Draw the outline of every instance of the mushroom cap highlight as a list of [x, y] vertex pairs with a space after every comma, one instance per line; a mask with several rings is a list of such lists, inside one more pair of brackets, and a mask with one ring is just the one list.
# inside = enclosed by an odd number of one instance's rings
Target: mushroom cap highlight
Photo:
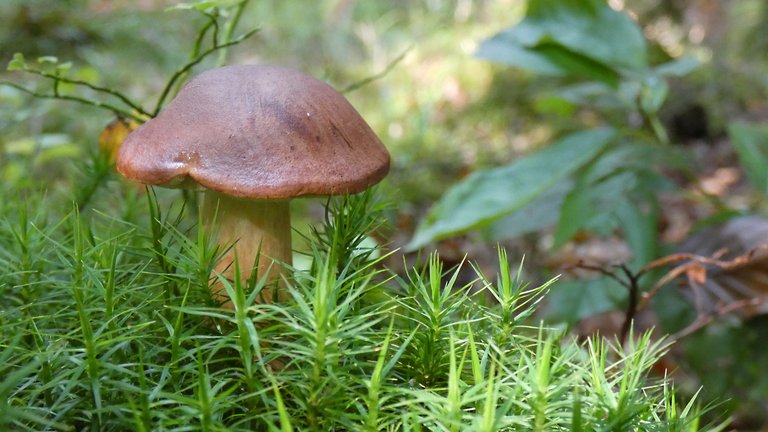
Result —
[[159, 115], [132, 132], [122, 144], [117, 156], [117, 170], [125, 177], [136, 182], [171, 187], [201, 187], [236, 197], [255, 199], [285, 199], [294, 197], [346, 194], [359, 192], [379, 182], [389, 171], [390, 158], [386, 148], [350, 103], [328, 84], [293, 69], [264, 65], [241, 65], [223, 67], [205, 72], [190, 80]]

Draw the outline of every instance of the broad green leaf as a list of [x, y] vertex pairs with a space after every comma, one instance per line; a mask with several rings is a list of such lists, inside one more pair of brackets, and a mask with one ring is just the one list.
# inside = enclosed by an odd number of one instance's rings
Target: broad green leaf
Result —
[[480, 57], [544, 74], [585, 76], [613, 84], [617, 83], [619, 73], [623, 70], [642, 70], [647, 67], [645, 40], [638, 26], [626, 15], [612, 9], [602, 0], [567, 1], [557, 0], [532, 0], [529, 4], [528, 13], [523, 21], [483, 42], [476, 54]]
[[666, 81], [656, 76], [651, 75], [645, 80], [640, 93], [640, 106], [643, 111], [647, 113], [657, 113], [665, 101], [669, 92], [669, 87]]
[[591, 160], [604, 149], [615, 135], [614, 129], [600, 129], [571, 134], [543, 149], [516, 161], [509, 165], [492, 169], [477, 171], [449, 189], [432, 209], [420, 225], [407, 248], [416, 249], [431, 241], [444, 238], [482, 227], [499, 218], [522, 208], [551, 189]]
[[552, 285], [546, 299], [546, 305], [543, 312], [546, 320], [574, 324], [585, 318], [621, 308], [627, 298], [627, 290], [616, 282], [606, 277], [589, 280], [562, 281]]
[[519, 44], [510, 30], [498, 34], [482, 42], [476, 54], [478, 57], [490, 60], [499, 63], [518, 67], [545, 75], [560, 76], [567, 75], [568, 71], [561, 68], [554, 62], [543, 55], [532, 49], [527, 48]]
[[676, 77], [683, 76], [698, 67], [700, 63], [692, 57], [683, 57], [661, 65], [653, 69], [651, 73], [647, 73], [621, 81], [618, 85], [613, 87], [604, 82], [585, 82], [559, 87], [537, 100], [537, 104], [547, 108], [552, 107], [564, 111], [570, 107], [562, 104], [572, 104], [584, 106], [623, 110], [635, 109], [638, 99], [646, 112], [657, 112], [666, 100], [669, 90], [667, 81], [663, 78], [672, 76]]
[[618, 85], [620, 77], [620, 73], [610, 65], [601, 62], [581, 53], [572, 50], [557, 43], [544, 42], [537, 44], [535, 49], [537, 53], [541, 54], [560, 70], [564, 72], [562, 75], [570, 75], [604, 82], [612, 86]]
[[681, 77], [686, 75], [701, 66], [701, 62], [692, 56], [683, 56], [657, 66], [652, 70], [658, 75], [666, 77], [672, 76], [675, 77]]
[[[655, 251], [655, 243], [650, 245], [643, 243], [643, 235], [637, 234], [637, 230], [648, 228], [644, 221], [637, 226], [628, 223], [628, 228], [622, 223], [627, 217], [625, 206], [637, 210], [637, 201], [649, 202], [643, 199], [648, 194], [668, 186], [667, 181], [653, 168], [661, 165], [668, 166], [676, 166], [677, 150], [638, 142], [628, 142], [616, 146], [604, 153], [589, 166], [580, 172], [575, 185], [566, 198], [560, 210], [560, 219], [555, 234], [555, 247], [559, 246], [571, 239], [578, 231], [583, 229], [595, 233], [607, 235], [617, 228], [621, 228], [628, 240], [632, 238], [631, 246], [636, 246], [644, 258], [652, 259], [648, 252]], [[655, 235], [651, 231], [648, 236], [655, 239]], [[647, 217], [656, 218], [651, 213]]]
[[[609, 151], [604, 153], [581, 172], [577, 178], [575, 187], [568, 193], [559, 212], [559, 220], [555, 235], [555, 248], [570, 240], [580, 229], [594, 230], [599, 233], [607, 233], [615, 228], [616, 222], [613, 218], [612, 211], [618, 201], [616, 197], [623, 197], [638, 183], [633, 170], [647, 168], [642, 165], [649, 164], [653, 159], [647, 152], [645, 146], [635, 144], [615, 146]], [[638, 162], [642, 166], [635, 166]]]
[[556, 43], [544, 43], [538, 44], [533, 48], [526, 48], [515, 44], [508, 34], [503, 33], [483, 42], [477, 55], [484, 58], [500, 63], [518, 67], [545, 75], [556, 76], [565, 76], [572, 75], [606, 82], [612, 85], [616, 85], [620, 75], [611, 68], [586, 56], [568, 49]]
[[532, 0], [529, 4], [529, 18], [551, 38], [571, 50], [608, 65], [633, 70], [644, 69], [647, 65], [645, 39], [639, 27], [630, 17], [623, 13], [610, 8], [604, 0], [565, 1], [561, 0]]
[[636, 100], [640, 91], [640, 87], [639, 83], [632, 81], [623, 81], [615, 88], [600, 82], [586, 82], [557, 88], [547, 97], [554, 98], [559, 98], [575, 105], [586, 106], [593, 108], [602, 108], [614, 110], [623, 110], [634, 109]]
[[[617, 198], [625, 195], [637, 185], [637, 178], [633, 173], [628, 171], [617, 174], [597, 183], [580, 183], [569, 193], [560, 209], [560, 218], [555, 234], [554, 246], [559, 247], [569, 240], [581, 229], [590, 226], [594, 220], [601, 220], [610, 214], [617, 202]], [[604, 226], [608, 224], [604, 222], [596, 225]]]
[[573, 181], [567, 177], [519, 210], [511, 213], [491, 223], [483, 233], [487, 240], [495, 241], [512, 238], [538, 231], [557, 224], [563, 200], [573, 186]]
[[7, 70], [10, 71], [23, 70], [27, 68], [26, 62], [24, 57], [22, 53], [15, 53], [12, 59], [7, 66]]
[[658, 320], [660, 329], [665, 333], [673, 333], [681, 330], [696, 319], [696, 311], [690, 299], [685, 298], [684, 293], [673, 284], [671, 284], [658, 291], [651, 301], [651, 306]]
[[537, 113], [557, 115], [562, 118], [571, 118], [577, 110], [577, 105], [563, 98], [551, 95], [552, 94], [546, 94], [536, 98], [533, 105]]
[[621, 229], [633, 255], [631, 264], [636, 271], [649, 262], [658, 257], [657, 224], [658, 210], [647, 200], [638, 200], [637, 198], [621, 197], [614, 210]]
[[732, 144], [737, 152], [741, 163], [750, 181], [755, 188], [764, 194], [768, 195], [768, 125], [764, 124], [757, 125], [753, 125], [745, 123], [732, 123], [728, 129]]

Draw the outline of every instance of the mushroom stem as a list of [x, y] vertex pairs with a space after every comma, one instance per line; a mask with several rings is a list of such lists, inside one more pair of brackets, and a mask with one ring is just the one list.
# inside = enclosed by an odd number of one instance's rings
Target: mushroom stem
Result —
[[[234, 261], [237, 257], [242, 286], [245, 286], [253, 271], [258, 271], [259, 278], [266, 277], [267, 282], [260, 296], [261, 301], [268, 303], [281, 298], [279, 291], [279, 280], [284, 271], [283, 263], [291, 264], [292, 258], [289, 200], [253, 200], [239, 199], [207, 189], [202, 196], [202, 221], [206, 232], [215, 234], [216, 241], [222, 250], [231, 247], [214, 268], [214, 271], [221, 274], [230, 281], [234, 280]], [[220, 281], [215, 281], [211, 287], [213, 299], [221, 301], [225, 308], [234, 308]], [[253, 265], [259, 253], [257, 268]], [[277, 299], [273, 298], [273, 292], [278, 292]]]

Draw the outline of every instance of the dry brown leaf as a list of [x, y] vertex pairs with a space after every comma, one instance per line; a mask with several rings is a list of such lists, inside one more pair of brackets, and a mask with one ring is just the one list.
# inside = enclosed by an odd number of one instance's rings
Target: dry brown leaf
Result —
[[116, 118], [103, 129], [99, 137], [99, 149], [109, 157], [110, 162], [114, 162], [118, 150], [123, 141], [129, 133], [138, 127], [139, 123], [133, 120], [128, 120], [121, 118]]

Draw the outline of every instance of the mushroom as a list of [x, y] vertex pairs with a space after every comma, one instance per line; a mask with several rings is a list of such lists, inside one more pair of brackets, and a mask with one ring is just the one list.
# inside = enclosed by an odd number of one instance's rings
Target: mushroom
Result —
[[[213, 270], [233, 280], [235, 256], [241, 269], [241, 280], [247, 281], [252, 271], [251, 266], [259, 255], [257, 267], [270, 284], [279, 280], [284, 267], [282, 263], [291, 264], [292, 258], [289, 200], [296, 197], [325, 196], [360, 192], [380, 181], [388, 173], [390, 158], [385, 147], [351, 104], [328, 84], [292, 69], [265, 65], [237, 65], [206, 71], [189, 81], [161, 113], [132, 132], [121, 145], [117, 158], [117, 170], [130, 181], [159, 186], [204, 189], [201, 205], [202, 222], [206, 230], [217, 233], [217, 240], [223, 249], [233, 245]], [[212, 295], [226, 306], [232, 306], [221, 284], [213, 284]], [[268, 289], [263, 291], [262, 302], [274, 301]]]

